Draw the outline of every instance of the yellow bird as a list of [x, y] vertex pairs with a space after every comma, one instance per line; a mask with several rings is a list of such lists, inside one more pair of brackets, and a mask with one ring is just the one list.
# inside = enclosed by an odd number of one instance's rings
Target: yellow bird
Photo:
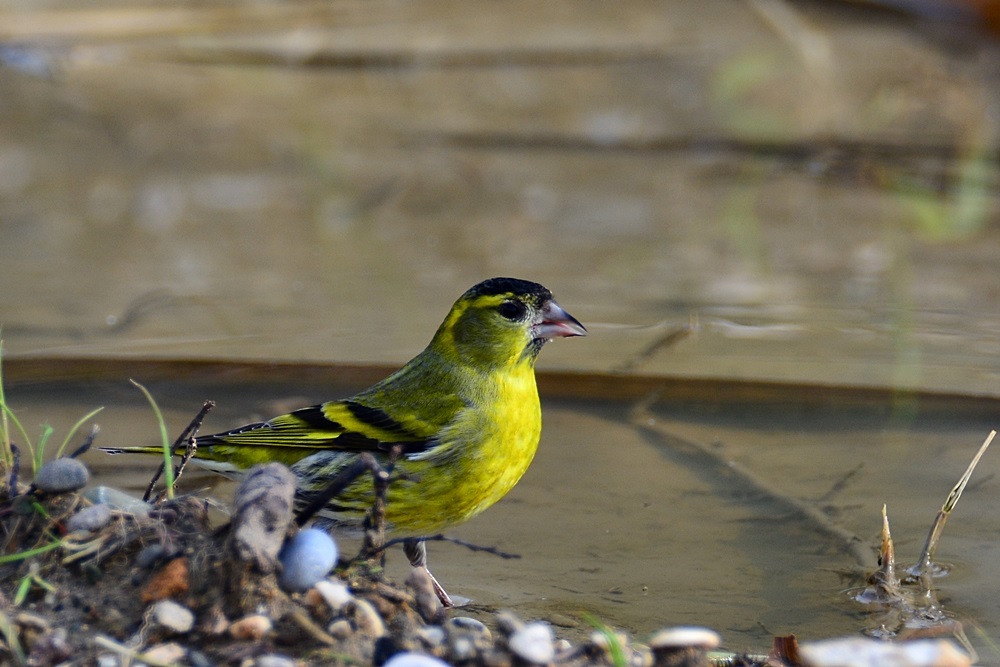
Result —
[[[426, 548], [421, 538], [474, 517], [508, 493], [526, 472], [537, 450], [541, 428], [541, 413], [534, 372], [535, 361], [544, 343], [554, 338], [586, 335], [585, 327], [556, 303], [550, 291], [537, 283], [511, 278], [492, 278], [470, 288], [455, 303], [426, 348], [394, 374], [352, 397], [323, 403], [226, 432], [196, 437], [197, 453], [193, 462], [228, 476], [238, 477], [255, 464], [277, 461], [288, 465], [297, 479], [296, 505], [303, 507], [362, 452], [370, 453], [383, 463], [395, 444], [402, 448], [386, 498], [387, 529], [407, 539], [403, 546], [413, 566], [426, 568]], [[318, 512], [322, 522], [331, 527], [359, 528], [374, 499], [370, 476], [362, 475]], [[114, 450], [118, 452], [160, 452], [159, 448], [137, 447]], [[451, 601], [434, 580], [441, 602], [450, 607]]]

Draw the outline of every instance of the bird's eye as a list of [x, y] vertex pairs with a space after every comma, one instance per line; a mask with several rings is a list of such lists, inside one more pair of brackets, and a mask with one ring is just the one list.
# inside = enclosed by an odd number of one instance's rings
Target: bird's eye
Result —
[[499, 313], [505, 318], [512, 321], [516, 321], [521, 320], [524, 316], [526, 311], [526, 307], [522, 302], [510, 300], [501, 303], [499, 307]]

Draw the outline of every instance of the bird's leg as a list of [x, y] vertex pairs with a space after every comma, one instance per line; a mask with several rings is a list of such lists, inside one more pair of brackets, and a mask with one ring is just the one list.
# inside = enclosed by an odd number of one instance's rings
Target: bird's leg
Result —
[[455, 605], [447, 593], [429, 570], [427, 566], [427, 554], [425, 541], [421, 539], [407, 539], [403, 541], [403, 549], [411, 565], [416, 568], [422, 568], [430, 578], [435, 593], [444, 608], [453, 608]]

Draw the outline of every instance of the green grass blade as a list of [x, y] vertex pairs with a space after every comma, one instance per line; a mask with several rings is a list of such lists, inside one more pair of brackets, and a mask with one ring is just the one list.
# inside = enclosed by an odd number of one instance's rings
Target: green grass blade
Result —
[[129, 381], [138, 388], [145, 395], [153, 410], [159, 426], [162, 444], [164, 460], [164, 479], [166, 488], [167, 498], [174, 499], [174, 475], [171, 446], [165, 422], [161, 412], [149, 391], [142, 385], [134, 380]]
[[33, 452], [34, 459], [33, 462], [34, 469], [36, 473], [40, 469], [44, 462], [44, 452], [49, 439], [54, 431], [53, 427], [46, 424], [42, 426], [42, 432], [39, 438], [39, 440]]
[[10, 437], [9, 423], [13, 423], [23, 440], [24, 444], [29, 449], [29, 456], [34, 466], [35, 452], [34, 446], [24, 427], [7, 404], [0, 398], [0, 412], [2, 412], [4, 419], [4, 435], [6, 450], [10, 451], [11, 438]]
[[45, 545], [24, 551], [11, 554], [0, 555], [0, 565], [21, 561], [53, 550], [62, 546], [62, 541], [56, 541]]
[[20, 644], [16, 626], [4, 612], [0, 609], [0, 633], [6, 641], [7, 647], [11, 654], [15, 665], [22, 666], [27, 664], [26, 657]]

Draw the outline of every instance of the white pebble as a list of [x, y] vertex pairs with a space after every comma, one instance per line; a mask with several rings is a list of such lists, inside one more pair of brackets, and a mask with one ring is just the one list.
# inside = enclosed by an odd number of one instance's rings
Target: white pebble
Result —
[[708, 628], [693, 626], [679, 626], [658, 631], [649, 641], [649, 645], [653, 650], [691, 648], [713, 649], [719, 646], [721, 642], [721, 638], [718, 633]]
[[232, 623], [228, 629], [231, 636], [236, 639], [243, 640], [260, 640], [272, 630], [272, 622], [267, 616], [259, 615], [248, 615]]
[[280, 585], [287, 591], [300, 592], [311, 588], [332, 570], [337, 560], [337, 547], [331, 536], [325, 531], [314, 528], [308, 528], [298, 532], [285, 545], [278, 556], [283, 568], [279, 580]]
[[448, 667], [448, 663], [426, 654], [411, 652], [401, 652], [391, 657], [388, 661], [384, 663], [383, 667]]
[[142, 500], [117, 489], [106, 486], [97, 486], [86, 490], [82, 495], [95, 504], [104, 504], [109, 506], [113, 509], [144, 516], [148, 514], [150, 505]]
[[341, 582], [335, 582], [327, 579], [323, 579], [315, 583], [314, 587], [323, 599], [332, 612], [337, 613], [341, 611], [346, 604], [352, 600], [353, 596], [346, 585]]
[[177, 663], [185, 657], [187, 652], [182, 646], [173, 642], [155, 645], [142, 653], [142, 657], [147, 660], [155, 664], [172, 664]]
[[534, 622], [526, 625], [513, 633], [509, 639], [508, 646], [513, 653], [527, 662], [540, 665], [548, 664], [553, 660], [555, 652], [553, 643], [554, 639], [552, 631], [548, 623]]
[[381, 617], [372, 605], [367, 600], [356, 598], [350, 603], [347, 612], [352, 618], [355, 626], [359, 632], [364, 634], [371, 638], [378, 639], [386, 634], [386, 630], [385, 625]]
[[35, 486], [41, 491], [54, 494], [71, 492], [83, 488], [89, 480], [89, 472], [81, 461], [71, 458], [60, 458], [45, 463], [39, 470], [34, 481]]
[[879, 667], [890, 665], [897, 667], [968, 667], [971, 663], [970, 657], [958, 650], [952, 642], [943, 639], [933, 640], [918, 640], [898, 643], [864, 638], [846, 638], [803, 644], [799, 648], [803, 663], [812, 667]]
[[153, 621], [159, 625], [177, 634], [187, 633], [193, 628], [195, 619], [194, 615], [189, 609], [170, 599], [165, 599], [157, 602], [153, 607], [151, 612]]
[[81, 531], [92, 532], [100, 530], [110, 523], [112, 516], [112, 510], [108, 505], [100, 504], [83, 508], [67, 520], [66, 527], [69, 532]]
[[277, 654], [270, 654], [258, 657], [254, 660], [253, 667], [295, 667], [296, 663], [292, 658]]

